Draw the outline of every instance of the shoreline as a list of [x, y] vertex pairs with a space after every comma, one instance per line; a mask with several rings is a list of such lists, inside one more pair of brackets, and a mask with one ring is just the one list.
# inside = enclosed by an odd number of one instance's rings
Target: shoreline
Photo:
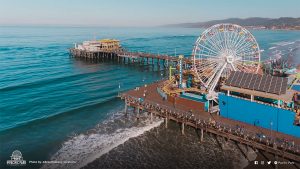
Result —
[[[106, 168], [170, 168], [219, 168], [221, 167], [237, 169], [244, 168], [249, 165], [249, 163], [236, 146], [232, 143], [225, 144], [220, 140], [206, 133], [204, 143], [200, 143], [197, 134], [193, 128], [187, 127], [185, 136], [180, 133], [180, 125], [174, 122], [170, 122], [169, 127], [165, 128], [163, 124], [148, 131], [136, 137], [131, 138], [122, 144], [114, 148], [83, 167], [81, 169]], [[255, 156], [249, 154], [250, 159], [255, 159]]]
[[80, 134], [73, 137], [67, 140], [63, 143], [61, 148], [51, 156], [49, 160], [54, 161], [73, 161], [76, 163], [58, 164], [46, 164], [41, 167], [43, 169], [54, 169], [61, 168], [63, 169], [68, 168], [72, 169], [77, 168], [81, 168], [115, 148], [123, 144], [130, 139], [137, 137], [150, 130], [162, 124], [163, 121], [160, 119], [155, 119], [151, 124], [148, 118], [142, 117], [138, 123], [135, 116], [125, 117], [123, 112], [116, 112], [110, 116], [107, 120], [100, 123], [92, 129]]
[[[182, 135], [180, 131], [180, 125], [175, 122], [170, 122], [167, 129], [163, 123], [147, 131], [140, 135], [133, 137], [90, 162], [80, 169], [107, 169], [112, 168], [116, 169], [131, 168], [139, 168], [143, 169], [158, 168], [164, 169], [173, 168], [202, 168], [219, 169], [219, 168], [246, 169], [257, 168], [272, 169], [276, 166], [273, 163], [276, 160], [283, 162], [289, 162], [282, 158], [275, 159], [275, 157], [268, 153], [255, 151], [248, 146], [248, 152], [246, 147], [240, 145], [242, 150], [247, 151], [247, 159], [238, 147], [238, 145], [230, 141], [226, 142], [205, 132], [204, 142], [199, 142], [199, 137], [193, 128], [187, 126], [185, 135]], [[293, 165], [278, 165], [284, 169], [297, 169], [297, 167]], [[260, 165], [255, 165], [253, 161], [258, 161]], [[266, 161], [271, 161], [273, 164], [268, 165]], [[264, 165], [260, 164], [264, 160]]]

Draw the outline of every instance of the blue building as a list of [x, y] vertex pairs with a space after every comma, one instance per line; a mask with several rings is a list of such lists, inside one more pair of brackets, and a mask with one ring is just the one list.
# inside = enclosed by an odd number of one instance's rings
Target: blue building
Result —
[[287, 90], [287, 79], [282, 77], [277, 77], [266, 75], [259, 75], [240, 72], [233, 72], [221, 88], [223, 92], [219, 93], [219, 107], [221, 116], [250, 124], [290, 135], [300, 138], [300, 126], [297, 120], [299, 117], [299, 113], [297, 114], [298, 109], [293, 100], [295, 93], [292, 89]]

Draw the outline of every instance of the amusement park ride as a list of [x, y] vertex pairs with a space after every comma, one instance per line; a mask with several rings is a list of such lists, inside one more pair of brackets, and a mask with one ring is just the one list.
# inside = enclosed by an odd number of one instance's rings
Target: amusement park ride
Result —
[[[259, 73], [260, 67], [260, 49], [253, 35], [249, 31], [242, 27], [234, 24], [219, 24], [206, 29], [196, 41], [192, 54], [192, 65], [189, 70], [180, 71], [181, 69], [180, 60], [179, 58], [179, 77], [177, 77], [181, 90], [177, 90], [176, 92], [196, 92], [204, 94], [207, 100], [212, 100], [218, 103], [218, 95], [217, 93], [220, 82], [221, 84], [228, 77], [231, 71], [241, 71], [249, 73]], [[182, 82], [182, 77], [185, 77], [185, 82]], [[165, 89], [169, 92], [172, 90]]]
[[[241, 117], [246, 117], [244, 106], [241, 105], [251, 104], [253, 107], [249, 113], [249, 118], [253, 116], [253, 112], [260, 112], [257, 116], [267, 113], [269, 108], [275, 112], [280, 112], [286, 109], [290, 110], [290, 116], [283, 116], [290, 120], [296, 119], [295, 124], [300, 125], [300, 73], [296, 74], [297, 70], [288, 75], [283, 77], [279, 74], [269, 73], [265, 72], [267, 63], [261, 64], [261, 51], [257, 42], [253, 35], [246, 29], [238, 25], [225, 23], [215, 25], [204, 31], [196, 41], [193, 49], [191, 57], [185, 57], [181, 55], [177, 58], [172, 56], [137, 52], [130, 52], [123, 49], [120, 45], [118, 40], [85, 41], [82, 45], [77, 45], [70, 49], [72, 56], [87, 59], [114, 60], [129, 64], [138, 63], [144, 65], [170, 66], [169, 79], [160, 83], [158, 91], [164, 99], [175, 103], [176, 98], [190, 100], [186, 102], [196, 101], [204, 107], [204, 111], [218, 114], [222, 116], [227, 116], [227, 112], [235, 114], [233, 119], [244, 121]], [[281, 72], [282, 68], [281, 63], [287, 63], [286, 62], [270, 62], [273, 72]], [[294, 130], [291, 122], [291, 129], [286, 129], [286, 131], [298, 131], [298, 128]], [[269, 103], [270, 105], [265, 107], [266, 111], [259, 107]], [[237, 101], [232, 101], [237, 97], [241, 99]], [[241, 112], [245, 112], [242, 116], [237, 115]], [[233, 104], [225, 104], [231, 100]], [[277, 115], [273, 115], [269, 118], [277, 117]], [[282, 71], [286, 74], [291, 71]], [[232, 107], [225, 107], [229, 105], [235, 105]], [[256, 123], [255, 119], [250, 124]], [[240, 100], [241, 104], [235, 104]]]
[[182, 69], [182, 56], [178, 58], [177, 72], [175, 76], [171, 76], [172, 71], [170, 66], [170, 79], [163, 83], [162, 92], [167, 94], [171, 98], [182, 98], [193, 101], [200, 102], [204, 105], [204, 112], [215, 113], [223, 117], [245, 122], [249, 124], [257, 126], [257, 121], [260, 121], [260, 126], [266, 128], [275, 121], [278, 126], [277, 130], [281, 132], [290, 134], [299, 137], [300, 129], [300, 98], [300, 73], [287, 74], [283, 76], [279, 74], [274, 75], [269, 73], [263, 72], [263, 65], [261, 61], [260, 49], [258, 44], [254, 37], [249, 31], [242, 27], [234, 24], [220, 24], [207, 28], [197, 40], [193, 49], [191, 60], [191, 65], [186, 69]]
[[[169, 79], [152, 84], [123, 93], [120, 97], [125, 100], [125, 113], [129, 106], [133, 107], [138, 110], [137, 115], [142, 110], [149, 113], [152, 120], [153, 114], [164, 118], [166, 127], [170, 119], [180, 123], [182, 132], [184, 135], [184, 126], [189, 125], [196, 128], [200, 126], [202, 134], [204, 126], [207, 131], [207, 124], [219, 124], [226, 123], [223, 127], [219, 125], [216, 129], [222, 133], [226, 133], [225, 129], [227, 125], [236, 127], [243, 126], [253, 134], [242, 132], [236, 140], [239, 141], [248, 141], [252, 138], [251, 146], [261, 144], [263, 139], [267, 140], [263, 144], [267, 145], [267, 152], [271, 149], [277, 151], [279, 147], [283, 148], [282, 141], [277, 141], [288, 138], [292, 140], [294, 146], [300, 144], [299, 140], [300, 134], [300, 97], [300, 77], [294, 74], [288, 77], [281, 77], [264, 74], [261, 68], [260, 49], [253, 35], [248, 31], [240, 26], [232, 24], [219, 24], [206, 29], [197, 40], [193, 49], [192, 57], [184, 58], [181, 54], [176, 60], [174, 68], [170, 66]], [[293, 152], [289, 158], [300, 162], [298, 145], [290, 148]], [[232, 134], [231, 126], [225, 137]], [[292, 88], [293, 84], [298, 84], [299, 89]], [[286, 157], [287, 152], [285, 148], [284, 156]], [[201, 136], [200, 140], [203, 140], [203, 133]], [[146, 97], [146, 91], [150, 93]]]

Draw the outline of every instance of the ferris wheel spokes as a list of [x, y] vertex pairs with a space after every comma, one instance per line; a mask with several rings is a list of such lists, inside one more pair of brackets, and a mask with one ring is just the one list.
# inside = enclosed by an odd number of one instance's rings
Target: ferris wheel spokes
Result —
[[221, 77], [226, 77], [230, 71], [242, 71], [256, 73], [259, 68], [260, 56], [260, 52], [259, 47], [255, 39], [251, 33], [247, 30], [240, 26], [232, 24], [219, 24], [211, 27], [204, 31], [200, 37], [196, 41], [193, 51], [193, 69], [201, 83], [205, 87], [210, 91], [214, 91], [218, 82]]

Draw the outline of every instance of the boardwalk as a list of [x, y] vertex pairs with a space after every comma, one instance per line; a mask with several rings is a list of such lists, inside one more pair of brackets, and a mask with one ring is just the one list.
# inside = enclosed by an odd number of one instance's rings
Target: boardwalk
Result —
[[[163, 117], [167, 127], [168, 120], [172, 120], [181, 124], [182, 133], [184, 134], [184, 127], [187, 125], [200, 130], [200, 141], [203, 141], [203, 132], [208, 132], [228, 140], [232, 140], [238, 143], [246, 145], [250, 147], [268, 152], [275, 155], [275, 158], [279, 156], [293, 161], [300, 162], [300, 139], [281, 133], [254, 126], [244, 123], [221, 117], [217, 115], [209, 113], [199, 109], [194, 109], [195, 106], [189, 107], [170, 102], [162, 98], [160, 94], [157, 92], [160, 85], [160, 83], [155, 83], [146, 87], [142, 87], [137, 90], [133, 90], [126, 92], [121, 95], [121, 98], [125, 100], [125, 109], [132, 107], [136, 109], [138, 115], [140, 111], [150, 112], [152, 119], [153, 115]], [[70, 49], [70, 52], [73, 57], [95, 60], [114, 61], [132, 64], [136, 63], [145, 65], [154, 65], [166, 67], [169, 66], [176, 66], [178, 62], [178, 58], [173, 56], [136, 52], [129, 52], [124, 50], [112, 51], [87, 51], [75, 49]], [[191, 66], [191, 58], [183, 58], [183, 66], [186, 67]]]
[[146, 87], [142, 87], [137, 90], [133, 90], [126, 92], [121, 95], [121, 98], [125, 100], [126, 108], [129, 106], [135, 108], [137, 112], [143, 111], [148, 112], [153, 116], [154, 115], [165, 118], [166, 126], [169, 119], [181, 123], [182, 132], [184, 135], [184, 126], [187, 125], [199, 129], [201, 133], [200, 140], [201, 142], [203, 139], [203, 132], [208, 132], [226, 139], [226, 140], [230, 140], [261, 150], [265, 151], [270, 153], [293, 161], [300, 162], [300, 139], [281, 133], [254, 126], [244, 123], [220, 117], [220, 116], [211, 114], [201, 110], [192, 109], [189, 107], [185, 107], [181, 105], [177, 105], [161, 98], [157, 90], [159, 83], [155, 83]]
[[[176, 66], [178, 61], [178, 57], [167, 55], [159, 54], [155, 54], [139, 52], [131, 52], [121, 49], [122, 50], [110, 51], [90, 51], [80, 50], [73, 48], [69, 50], [72, 57], [80, 58], [98, 60], [107, 61], [105, 60], [127, 63], [136, 63], [150, 65], [156, 65], [165, 67], [172, 66]], [[186, 67], [191, 65], [191, 60], [188, 58], [184, 58], [183, 61], [183, 66]]]

